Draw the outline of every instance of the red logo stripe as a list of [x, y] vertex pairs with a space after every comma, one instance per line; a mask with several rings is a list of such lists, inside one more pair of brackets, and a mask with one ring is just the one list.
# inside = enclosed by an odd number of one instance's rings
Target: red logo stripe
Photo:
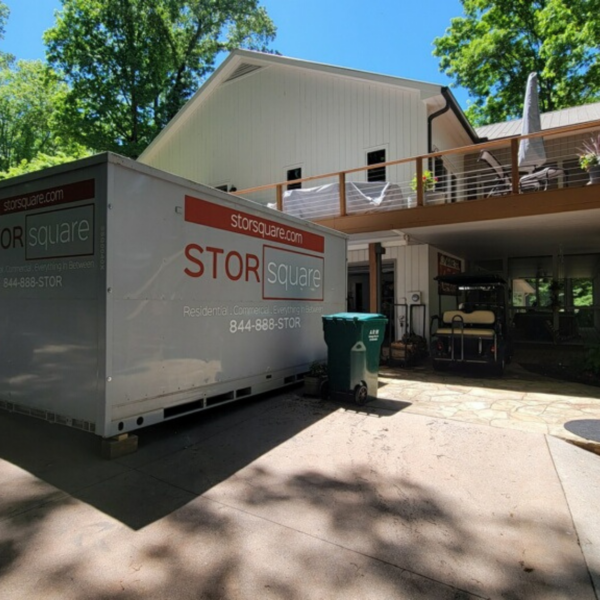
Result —
[[322, 253], [324, 252], [324, 237], [320, 235], [301, 229], [224, 206], [189, 196], [185, 196], [185, 220], [188, 222], [237, 233], [271, 242], [276, 242], [287, 245]]

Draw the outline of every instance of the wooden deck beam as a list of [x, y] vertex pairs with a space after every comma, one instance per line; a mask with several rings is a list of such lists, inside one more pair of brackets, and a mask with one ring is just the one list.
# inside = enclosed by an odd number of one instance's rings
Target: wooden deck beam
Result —
[[585, 186], [576, 188], [562, 188], [553, 190], [495, 197], [454, 203], [353, 215], [323, 219], [315, 222], [320, 224], [349, 234], [398, 229], [406, 232], [412, 228], [447, 225], [552, 214], [594, 209], [600, 209], [600, 186]]

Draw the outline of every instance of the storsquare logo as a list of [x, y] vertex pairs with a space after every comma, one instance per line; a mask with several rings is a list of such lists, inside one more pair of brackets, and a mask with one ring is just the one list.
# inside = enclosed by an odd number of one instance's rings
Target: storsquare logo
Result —
[[[191, 243], [186, 246], [184, 252], [187, 262], [184, 271], [189, 277], [198, 278], [226, 279], [235, 282], [260, 284], [262, 288], [262, 299], [322, 301], [324, 297], [324, 237], [315, 233], [228, 207], [192, 197], [185, 196], [185, 221], [242, 235], [234, 247], [212, 244]], [[269, 242], [262, 245], [262, 252], [248, 250], [256, 245], [239, 243], [247, 236]], [[293, 250], [272, 245], [274, 242], [294, 248]]]
[[90, 200], [94, 198], [95, 190], [95, 179], [90, 179], [56, 187], [0, 199], [0, 217], [6, 217], [6, 224], [0, 228], [0, 250], [12, 253], [15, 257], [24, 255], [26, 260], [35, 260], [65, 257], [94, 255], [94, 205], [90, 204], [73, 208], [58, 208], [41, 212], [35, 209], [47, 209], [83, 200]]
[[324, 262], [323, 258], [305, 253], [283, 249], [266, 245], [263, 248], [263, 299], [281, 300], [285, 299], [323, 301], [323, 276]]
[[94, 205], [90, 204], [76, 208], [62, 209], [26, 216], [26, 260], [35, 260], [55, 258], [94, 255]]

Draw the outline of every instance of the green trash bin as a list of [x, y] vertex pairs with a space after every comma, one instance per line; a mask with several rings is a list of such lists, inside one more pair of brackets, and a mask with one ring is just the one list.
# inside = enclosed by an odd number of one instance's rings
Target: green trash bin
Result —
[[365, 313], [339, 313], [322, 316], [325, 340], [328, 348], [328, 386], [331, 397], [335, 399], [352, 399], [358, 404], [362, 405], [370, 398], [377, 398], [378, 376], [381, 345], [383, 341], [387, 319], [383, 314]]

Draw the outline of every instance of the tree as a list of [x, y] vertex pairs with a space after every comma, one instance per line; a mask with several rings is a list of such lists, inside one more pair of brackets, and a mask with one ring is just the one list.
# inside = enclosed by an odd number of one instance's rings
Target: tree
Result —
[[538, 71], [540, 85], [539, 96], [541, 111], [549, 111], [595, 101], [600, 97], [600, 19], [600, 0], [462, 0], [464, 16], [452, 19], [445, 35], [434, 40], [434, 55], [440, 57], [440, 70], [453, 79], [455, 84], [467, 89], [474, 102], [466, 112], [475, 124], [497, 122], [521, 116], [527, 77], [530, 72]]
[[63, 0], [63, 8], [54, 27], [45, 33], [48, 62], [64, 73], [71, 89], [66, 98], [64, 119], [70, 131], [80, 143], [98, 150], [111, 150], [135, 158], [173, 117], [211, 71], [220, 52], [243, 46], [263, 50], [275, 34], [275, 27], [263, 8], [258, 6], [257, 0], [104, 0]]
[[[10, 12], [9, 8], [4, 2], [0, 1], [0, 40], [4, 40], [6, 25]], [[0, 67], [4, 67], [12, 61], [14, 57], [7, 53], [0, 51]]]
[[23, 168], [41, 153], [48, 155], [61, 153], [65, 156], [81, 156], [85, 150], [69, 140], [63, 133], [58, 111], [63, 104], [68, 90], [67, 86], [59, 81], [58, 77], [40, 61], [19, 61], [0, 68], [0, 171], [6, 172], [10, 169], [19, 166]]

